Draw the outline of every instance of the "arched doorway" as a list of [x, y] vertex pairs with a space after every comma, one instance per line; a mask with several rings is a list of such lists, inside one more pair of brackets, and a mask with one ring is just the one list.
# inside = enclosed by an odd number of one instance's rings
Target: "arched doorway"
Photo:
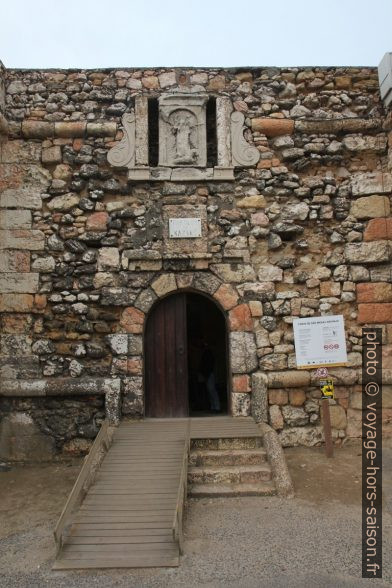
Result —
[[227, 332], [225, 316], [215, 302], [206, 296], [192, 292], [177, 292], [161, 300], [153, 306], [147, 319], [144, 340], [145, 374], [145, 413], [147, 417], [171, 417], [202, 416], [228, 414], [228, 373]]

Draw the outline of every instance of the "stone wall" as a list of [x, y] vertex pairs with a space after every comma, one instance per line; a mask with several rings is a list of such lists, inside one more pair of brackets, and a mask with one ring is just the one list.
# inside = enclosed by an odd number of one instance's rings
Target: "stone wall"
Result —
[[[212, 297], [226, 314], [229, 327], [232, 411], [234, 415], [254, 414], [279, 430], [283, 445], [319, 443], [322, 438], [318, 385], [309, 371], [296, 371], [292, 325], [293, 318], [327, 314], [344, 314], [346, 326], [349, 366], [330, 370], [336, 381], [336, 401], [330, 409], [335, 440], [361, 435], [361, 327], [368, 323], [382, 326], [384, 341], [384, 433], [392, 433], [392, 295], [390, 198], [392, 193], [390, 120], [380, 102], [376, 68], [257, 68], [242, 70], [98, 70], [64, 71], [6, 70], [5, 117], [8, 122], [8, 141], [1, 143], [0, 182], [1, 225], [0, 230], [1, 391], [0, 410], [9, 419], [25, 414], [43, 434], [52, 436], [57, 451], [73, 439], [88, 439], [102, 416], [103, 396], [107, 414], [114, 420], [122, 415], [143, 415], [143, 332], [146, 315], [155, 301], [175, 290], [192, 289]], [[245, 138], [261, 152], [258, 165], [236, 170], [234, 181], [128, 181], [126, 170], [109, 166], [106, 153], [122, 138], [121, 115], [133, 111], [136, 96], [156, 97], [175, 88], [197, 87], [211, 95], [230, 97], [235, 110], [245, 115]], [[192, 243], [171, 244], [165, 225], [168, 216], [192, 216], [192, 209], [204, 219], [203, 234], [196, 251]], [[80, 413], [84, 427], [67, 425], [70, 414]], [[54, 426], [47, 426], [52, 410]]]

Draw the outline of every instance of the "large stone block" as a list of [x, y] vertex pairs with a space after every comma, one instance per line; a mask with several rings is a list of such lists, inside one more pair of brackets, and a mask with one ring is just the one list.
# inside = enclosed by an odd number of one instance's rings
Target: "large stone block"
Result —
[[26, 251], [17, 251], [13, 250], [11, 251], [3, 251], [0, 255], [0, 271], [5, 273], [10, 272], [30, 272], [30, 252]]
[[392, 175], [388, 173], [374, 172], [359, 172], [352, 175], [351, 179], [352, 195], [357, 196], [376, 194], [382, 194], [392, 192]]
[[235, 269], [233, 268], [234, 264], [215, 264], [211, 265], [211, 269], [222, 281], [227, 282], [240, 283], [242, 282], [253, 281], [257, 278], [254, 270], [252, 266], [244, 264], [238, 265]]
[[238, 301], [238, 295], [234, 288], [227, 284], [222, 284], [214, 294], [214, 298], [218, 301], [225, 310], [228, 310], [236, 305]]
[[10, 188], [3, 191], [0, 195], [0, 208], [23, 208], [35, 210], [38, 210], [42, 208], [41, 190], [40, 187], [34, 186], [29, 187]]
[[372, 324], [376, 324], [378, 323], [383, 324], [388, 323], [392, 323], [392, 303], [371, 303], [367, 304], [358, 304], [358, 322], [361, 324], [367, 323]]
[[172, 291], [176, 290], [177, 287], [175, 275], [173, 274], [163, 274], [153, 281], [151, 285], [152, 288], [158, 297], [164, 296], [166, 294]]
[[40, 257], [34, 260], [32, 264], [32, 269], [38, 272], [43, 273], [51, 273], [55, 268], [55, 259], [51, 256], [46, 256], [44, 257]]
[[383, 217], [388, 217], [390, 214], [390, 204], [389, 197], [380, 195], [373, 195], [359, 198], [351, 203], [350, 214], [360, 220], [365, 219], [369, 219]]
[[134, 377], [124, 378], [124, 390], [122, 406], [122, 413], [126, 415], [139, 416], [143, 416], [143, 382], [141, 377], [136, 376]]
[[323, 440], [323, 430], [321, 426], [312, 427], [308, 426], [303, 427], [291, 427], [283, 429], [279, 436], [281, 442], [283, 447], [304, 446], [310, 446], [320, 445]]
[[144, 312], [134, 307], [126, 307], [121, 316], [120, 323], [121, 327], [128, 333], [139, 334], [143, 332], [144, 319], [145, 317]]
[[86, 130], [86, 122], [82, 121], [59, 121], [55, 122], [54, 129], [56, 137], [67, 138], [80, 138], [85, 136]]
[[21, 380], [39, 378], [41, 375], [41, 368], [39, 362], [39, 358], [36, 356], [23, 354], [23, 359], [21, 362], [21, 357], [17, 355], [13, 356], [0, 356], [0, 377], [1, 381], [8, 380], [23, 379]]
[[367, 241], [388, 240], [392, 240], [392, 218], [374, 218], [369, 221], [365, 230], [364, 235], [364, 240]]
[[34, 293], [38, 291], [39, 281], [39, 273], [16, 273], [4, 273], [0, 274], [0, 293]]
[[24, 313], [29, 312], [33, 309], [34, 303], [34, 297], [30, 294], [0, 294], [0, 312], [17, 312]]
[[13, 249], [36, 250], [40, 250], [44, 249], [45, 241], [44, 233], [38, 230], [25, 230], [21, 229], [19, 230], [0, 230], [0, 249]]
[[358, 303], [385, 302], [392, 302], [392, 284], [383, 282], [376, 283], [372, 282], [368, 282], [364, 283], [357, 283], [357, 299]]
[[41, 151], [41, 146], [40, 142], [15, 140], [9, 140], [1, 145], [1, 163], [37, 163], [40, 161]]
[[230, 335], [231, 361], [231, 368], [234, 373], [245, 373], [250, 372], [256, 369], [258, 365], [254, 335], [252, 333], [242, 332], [232, 332]]
[[31, 355], [32, 338], [25, 334], [19, 335], [5, 334], [0, 336], [0, 354], [7, 356], [20, 356]]
[[370, 151], [378, 153], [382, 153], [386, 150], [387, 146], [387, 138], [384, 134], [382, 135], [373, 136], [371, 135], [349, 135], [343, 138], [343, 144], [346, 149], [351, 152], [366, 152]]
[[282, 412], [284, 420], [288, 425], [293, 427], [306, 425], [309, 421], [309, 417], [304, 408], [296, 406], [286, 405], [282, 407]]
[[294, 131], [294, 121], [290, 119], [272, 118], [253, 118], [251, 122], [252, 126], [252, 131], [256, 131], [264, 134], [268, 137], [274, 137], [282, 135], [291, 135]]
[[266, 355], [261, 358], [260, 363], [260, 368], [269, 371], [279, 370], [287, 368], [287, 355], [284, 353], [272, 353]]
[[246, 196], [237, 201], [237, 208], [248, 208], [257, 209], [264, 208], [268, 205], [264, 196], [260, 194], [255, 194], [257, 195], [252, 195]]
[[266, 375], [262, 373], [252, 373], [251, 384], [252, 393], [251, 406], [251, 413], [253, 417], [256, 422], [268, 422], [268, 402], [267, 379]]
[[303, 370], [288, 370], [290, 371], [276, 372], [272, 372], [268, 373], [268, 388], [283, 388], [302, 387], [306, 387], [310, 385], [310, 372]]
[[232, 410], [233, 416], [241, 416], [246, 417], [250, 416], [251, 408], [251, 399], [249, 393], [233, 393], [232, 396]]
[[78, 205], [80, 198], [78, 194], [72, 192], [55, 197], [46, 204], [50, 210], [59, 211], [65, 212], [70, 210], [74, 207]]
[[0, 210], [0, 229], [27, 229], [31, 228], [32, 222], [32, 216], [30, 210]]
[[102, 247], [98, 253], [98, 267], [97, 265], [99, 271], [112, 270], [118, 269], [120, 265], [120, 257], [119, 250], [114, 247]]
[[346, 261], [350, 263], [364, 263], [362, 264], [379, 263], [389, 261], [391, 256], [391, 245], [386, 241], [372, 241], [374, 242], [352, 243], [345, 245], [344, 253]]
[[230, 329], [233, 331], [252, 331], [253, 327], [253, 322], [252, 318], [248, 304], [242, 304], [233, 308], [229, 313], [229, 317]]
[[109, 137], [114, 138], [116, 134], [117, 130], [117, 123], [108, 121], [97, 121], [93, 122], [87, 123], [87, 127], [86, 131], [88, 136], [99, 137]]
[[30, 120], [24, 120], [22, 123], [22, 133], [25, 138], [38, 139], [42, 139], [54, 136], [54, 123], [50, 122]]
[[59, 163], [61, 163], [62, 159], [61, 147], [57, 145], [43, 149], [42, 152], [42, 162], [43, 164], [52, 165]]
[[283, 270], [275, 265], [267, 264], [269, 265], [263, 265], [259, 267], [258, 276], [260, 281], [265, 282], [281, 282], [283, 278]]

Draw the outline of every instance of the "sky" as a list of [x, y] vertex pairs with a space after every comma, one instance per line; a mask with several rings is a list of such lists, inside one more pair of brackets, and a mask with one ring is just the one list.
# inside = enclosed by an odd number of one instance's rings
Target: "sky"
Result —
[[8, 68], [80, 68], [184, 66], [234, 67], [243, 66], [377, 66], [384, 54], [392, 49], [392, 0], [16, 0], [0, 0], [0, 59]]

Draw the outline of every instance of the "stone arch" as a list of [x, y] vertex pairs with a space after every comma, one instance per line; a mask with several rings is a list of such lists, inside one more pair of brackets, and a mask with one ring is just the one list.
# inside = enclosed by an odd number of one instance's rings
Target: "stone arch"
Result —
[[182, 291], [187, 291], [207, 296], [217, 305], [225, 317], [228, 336], [229, 385], [231, 398], [230, 404], [232, 416], [249, 416], [251, 409], [252, 375], [258, 368], [255, 325], [250, 305], [244, 300], [231, 283], [225, 282], [210, 271], [195, 271], [185, 272], [167, 272], [153, 277], [149, 285], [138, 294], [132, 305], [123, 310], [120, 320], [120, 328], [129, 334], [128, 360], [139, 372], [124, 379], [124, 391], [123, 414], [144, 414], [144, 371], [143, 340], [147, 314], [158, 301], [171, 294]]

